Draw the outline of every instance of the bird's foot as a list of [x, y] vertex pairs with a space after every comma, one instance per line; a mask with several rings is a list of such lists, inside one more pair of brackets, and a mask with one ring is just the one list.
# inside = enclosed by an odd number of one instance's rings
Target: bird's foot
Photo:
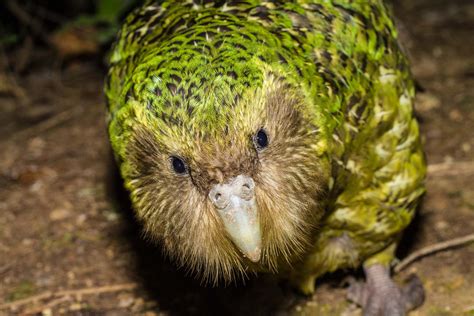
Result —
[[364, 316], [399, 316], [406, 315], [407, 312], [416, 308], [422, 304], [424, 300], [424, 290], [421, 282], [418, 277], [412, 275], [404, 286], [401, 288], [396, 285], [390, 277], [390, 273], [388, 268], [378, 264], [363, 268], [366, 275], [366, 282], [362, 282], [350, 281], [350, 284], [347, 295], [348, 299], [362, 307]]

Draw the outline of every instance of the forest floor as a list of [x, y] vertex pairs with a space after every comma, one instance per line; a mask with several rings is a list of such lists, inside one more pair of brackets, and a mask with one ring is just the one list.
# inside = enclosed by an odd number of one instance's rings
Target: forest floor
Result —
[[[329, 276], [318, 282], [318, 290], [312, 297], [293, 299], [296, 295], [265, 276], [248, 281], [246, 286], [231, 286], [227, 288], [206, 288], [162, 258], [159, 249], [143, 240], [123, 195], [110, 152], [105, 127], [105, 107], [102, 92], [104, 69], [95, 61], [75, 61], [54, 65], [50, 56], [44, 59], [37, 57], [25, 74], [0, 74], [0, 315], [152, 315], [227, 314], [360, 315], [346, 300], [342, 275]], [[424, 90], [418, 94], [416, 109], [419, 117], [429, 166], [428, 190], [418, 216], [403, 240], [399, 256], [403, 258], [417, 249], [474, 232], [474, 35], [474, 5], [473, 1], [406, 0], [397, 2], [395, 12], [400, 21], [415, 77]], [[427, 298], [424, 305], [410, 315], [474, 315], [474, 245], [442, 252], [420, 259], [395, 277], [398, 282], [415, 272], [425, 284]]]

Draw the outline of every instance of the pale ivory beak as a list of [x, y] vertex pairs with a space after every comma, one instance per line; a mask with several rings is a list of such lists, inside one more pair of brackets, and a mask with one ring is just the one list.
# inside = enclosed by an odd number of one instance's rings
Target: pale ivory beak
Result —
[[261, 255], [261, 234], [259, 220], [255, 198], [254, 188], [255, 186], [253, 179], [247, 176], [239, 175], [226, 183], [214, 185], [210, 191], [209, 198], [216, 208], [223, 222], [225, 228], [231, 239], [234, 243], [247, 258], [254, 262], [259, 262]]

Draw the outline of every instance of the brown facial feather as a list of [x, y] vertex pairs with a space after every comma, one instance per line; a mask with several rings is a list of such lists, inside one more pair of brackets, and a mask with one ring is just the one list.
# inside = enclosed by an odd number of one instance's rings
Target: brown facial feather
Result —
[[210, 151], [206, 151], [202, 153], [198, 154], [194, 157], [196, 168], [192, 169], [190, 173], [192, 181], [201, 192], [207, 196], [212, 185], [225, 182], [227, 180], [237, 176], [241, 173], [252, 177], [257, 172], [258, 164], [258, 158], [254, 148], [251, 145], [251, 140], [249, 136], [248, 141], [244, 144], [237, 144], [237, 140], [224, 147], [216, 146]]
[[[215, 283], [221, 280], [230, 281], [251, 271], [261, 270], [276, 271], [292, 263], [308, 247], [324, 208], [318, 203], [325, 191], [323, 184], [327, 182], [321, 172], [315, 148], [318, 140], [317, 129], [300, 111], [303, 99], [294, 89], [277, 79], [255, 92], [261, 96], [239, 102], [262, 102], [252, 106], [261, 113], [250, 117], [253, 133], [263, 126], [269, 137], [269, 146], [260, 151], [255, 148], [249, 130], [235, 128], [240, 123], [228, 122], [230, 127], [228, 135], [215, 135], [227, 139], [223, 141], [207, 137], [203, 139], [196, 137], [196, 148], [188, 154], [189, 174], [179, 175], [173, 172], [168, 158], [173, 154], [154, 132], [144, 127], [136, 128], [128, 149], [131, 173], [124, 176], [130, 179], [132, 200], [138, 216], [144, 224], [145, 230], [150, 237], [161, 241], [166, 252], [183, 266], [202, 277], [203, 281]], [[228, 237], [217, 213], [207, 196], [212, 184], [223, 182], [240, 174], [251, 176], [256, 184], [255, 192], [263, 239], [262, 260], [255, 265], [243, 257]]]

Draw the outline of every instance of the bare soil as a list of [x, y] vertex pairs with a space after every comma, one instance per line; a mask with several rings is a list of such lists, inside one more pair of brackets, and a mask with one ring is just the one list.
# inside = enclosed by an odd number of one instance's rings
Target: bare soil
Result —
[[[0, 315], [153, 315], [226, 314], [230, 315], [245, 314], [358, 315], [360, 311], [346, 302], [343, 282], [345, 274], [341, 273], [319, 280], [317, 293], [309, 298], [299, 297], [290, 289], [266, 276], [249, 280], [245, 286], [241, 284], [224, 288], [203, 287], [161, 256], [159, 248], [142, 239], [139, 225], [135, 222], [112, 159], [105, 129], [105, 108], [102, 93], [104, 70], [97, 61], [75, 61], [60, 65], [46, 55], [25, 75], [8, 74], [0, 76]], [[474, 232], [474, 35], [474, 2], [467, 0], [446, 1], [436, 0], [404, 1], [396, 2], [395, 9], [412, 63], [413, 72], [423, 91], [418, 94], [417, 107], [430, 170], [427, 181], [428, 191], [418, 216], [403, 240], [399, 254], [400, 259], [422, 247]], [[395, 277], [400, 282], [411, 273], [416, 273], [424, 283], [427, 296], [425, 304], [411, 315], [474, 315], [474, 245], [438, 253], [419, 260]], [[64, 293], [58, 291], [92, 289], [88, 292]], [[13, 302], [21, 303], [11, 307], [3, 306]], [[37, 300], [28, 300], [40, 294]]]

